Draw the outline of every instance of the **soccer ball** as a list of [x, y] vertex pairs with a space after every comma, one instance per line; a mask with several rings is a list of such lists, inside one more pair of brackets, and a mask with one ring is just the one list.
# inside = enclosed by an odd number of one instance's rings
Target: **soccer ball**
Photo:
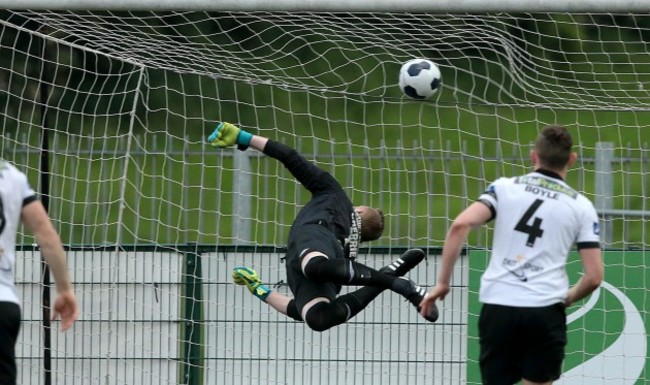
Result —
[[426, 59], [412, 59], [403, 64], [400, 70], [399, 81], [399, 86], [403, 93], [412, 98], [417, 99], [429, 99], [437, 92], [441, 84], [441, 73], [437, 65], [431, 61]]

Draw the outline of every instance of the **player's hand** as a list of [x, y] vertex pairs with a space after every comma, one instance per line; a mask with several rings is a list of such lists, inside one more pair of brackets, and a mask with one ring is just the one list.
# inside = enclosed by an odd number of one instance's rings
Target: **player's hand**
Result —
[[220, 122], [217, 126], [215, 130], [208, 136], [208, 142], [213, 146], [224, 147], [228, 147], [237, 144], [237, 138], [241, 130], [236, 126], [230, 123], [224, 122]]
[[431, 289], [420, 303], [420, 315], [424, 316], [431, 313], [435, 305], [435, 301], [439, 299], [443, 300], [450, 290], [449, 285], [439, 283]]
[[54, 304], [52, 318], [53, 321], [61, 317], [61, 330], [65, 331], [70, 328], [77, 319], [79, 315], [79, 310], [74, 292], [71, 288], [65, 291], [57, 293], [57, 297]]
[[214, 131], [207, 138], [208, 142], [213, 146], [222, 148], [232, 146], [238, 144], [240, 149], [246, 149], [250, 144], [252, 134], [249, 133], [230, 123], [224, 122], [220, 122]]

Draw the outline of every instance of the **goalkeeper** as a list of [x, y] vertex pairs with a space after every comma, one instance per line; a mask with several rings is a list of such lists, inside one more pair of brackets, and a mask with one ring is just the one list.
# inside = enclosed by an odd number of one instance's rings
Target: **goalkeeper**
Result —
[[[233, 278], [236, 284], [245, 285], [257, 297], [278, 311], [298, 321], [303, 321], [314, 331], [323, 331], [345, 322], [360, 312], [386, 288], [401, 295], [417, 308], [426, 295], [425, 290], [403, 275], [424, 259], [424, 251], [417, 249], [409, 250], [400, 258], [378, 271], [355, 261], [360, 242], [377, 240], [383, 232], [384, 220], [382, 211], [365, 206], [354, 207], [345, 192], [333, 176], [308, 161], [295, 150], [283, 144], [245, 131], [229, 123], [222, 122], [207, 139], [212, 146], [227, 147], [237, 145], [240, 150], [246, 150], [249, 146], [281, 162], [304, 187], [312, 193], [312, 198], [299, 212], [290, 230], [286, 255], [286, 268], [288, 284], [294, 297], [290, 298], [263, 285], [256, 272], [246, 267], [236, 267], [233, 272]], [[364, 287], [344, 295], [338, 296], [342, 285], [358, 285]], [[438, 310], [434, 306], [424, 318], [432, 322], [438, 319]]]

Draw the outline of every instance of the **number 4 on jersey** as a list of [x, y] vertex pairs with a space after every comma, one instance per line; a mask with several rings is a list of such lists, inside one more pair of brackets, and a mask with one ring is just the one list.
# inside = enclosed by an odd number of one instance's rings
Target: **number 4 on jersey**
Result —
[[527, 224], [544, 201], [540, 199], [536, 199], [533, 203], [527, 210], [518, 222], [514, 229], [529, 235], [526, 244], [529, 247], [533, 247], [536, 240], [536, 238], [540, 238], [544, 232], [541, 228], [542, 219], [538, 217], [534, 217], [532, 225]]

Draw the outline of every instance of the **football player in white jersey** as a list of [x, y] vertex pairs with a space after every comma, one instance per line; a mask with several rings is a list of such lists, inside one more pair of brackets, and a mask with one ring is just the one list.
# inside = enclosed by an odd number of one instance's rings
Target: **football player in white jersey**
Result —
[[[572, 139], [566, 128], [559, 126], [546, 126], [538, 136], [531, 157], [535, 172], [511, 178], [500, 178], [493, 182], [479, 198], [456, 217], [446, 236], [437, 282], [421, 303], [421, 310], [424, 314], [438, 299], [442, 300], [448, 294], [452, 270], [470, 231], [490, 221], [494, 220], [494, 231], [490, 262], [481, 279], [479, 298], [482, 306], [479, 318], [480, 367], [483, 385], [512, 385], [522, 380], [525, 385], [550, 384], [560, 377], [566, 342], [566, 320], [565, 307], [589, 295], [600, 285], [603, 277], [603, 268], [599, 238], [599, 221], [593, 205], [587, 198], [570, 187], [564, 180], [568, 170], [578, 157], [572, 150]], [[579, 252], [584, 274], [574, 286], [570, 287], [565, 267], [569, 252], [575, 243]]]
[[54, 228], [44, 207], [29, 184], [25, 175], [8, 162], [0, 160], [0, 315], [0, 365], [0, 385], [16, 385], [16, 371], [15, 346], [20, 327], [21, 315], [20, 303], [14, 282], [15, 249], [17, 232], [21, 221], [34, 234], [43, 257], [47, 263], [55, 279], [57, 295], [52, 314], [53, 319], [61, 317], [61, 328], [64, 332], [74, 323], [79, 313], [77, 302], [66, 265], [66, 257], [59, 235]]

